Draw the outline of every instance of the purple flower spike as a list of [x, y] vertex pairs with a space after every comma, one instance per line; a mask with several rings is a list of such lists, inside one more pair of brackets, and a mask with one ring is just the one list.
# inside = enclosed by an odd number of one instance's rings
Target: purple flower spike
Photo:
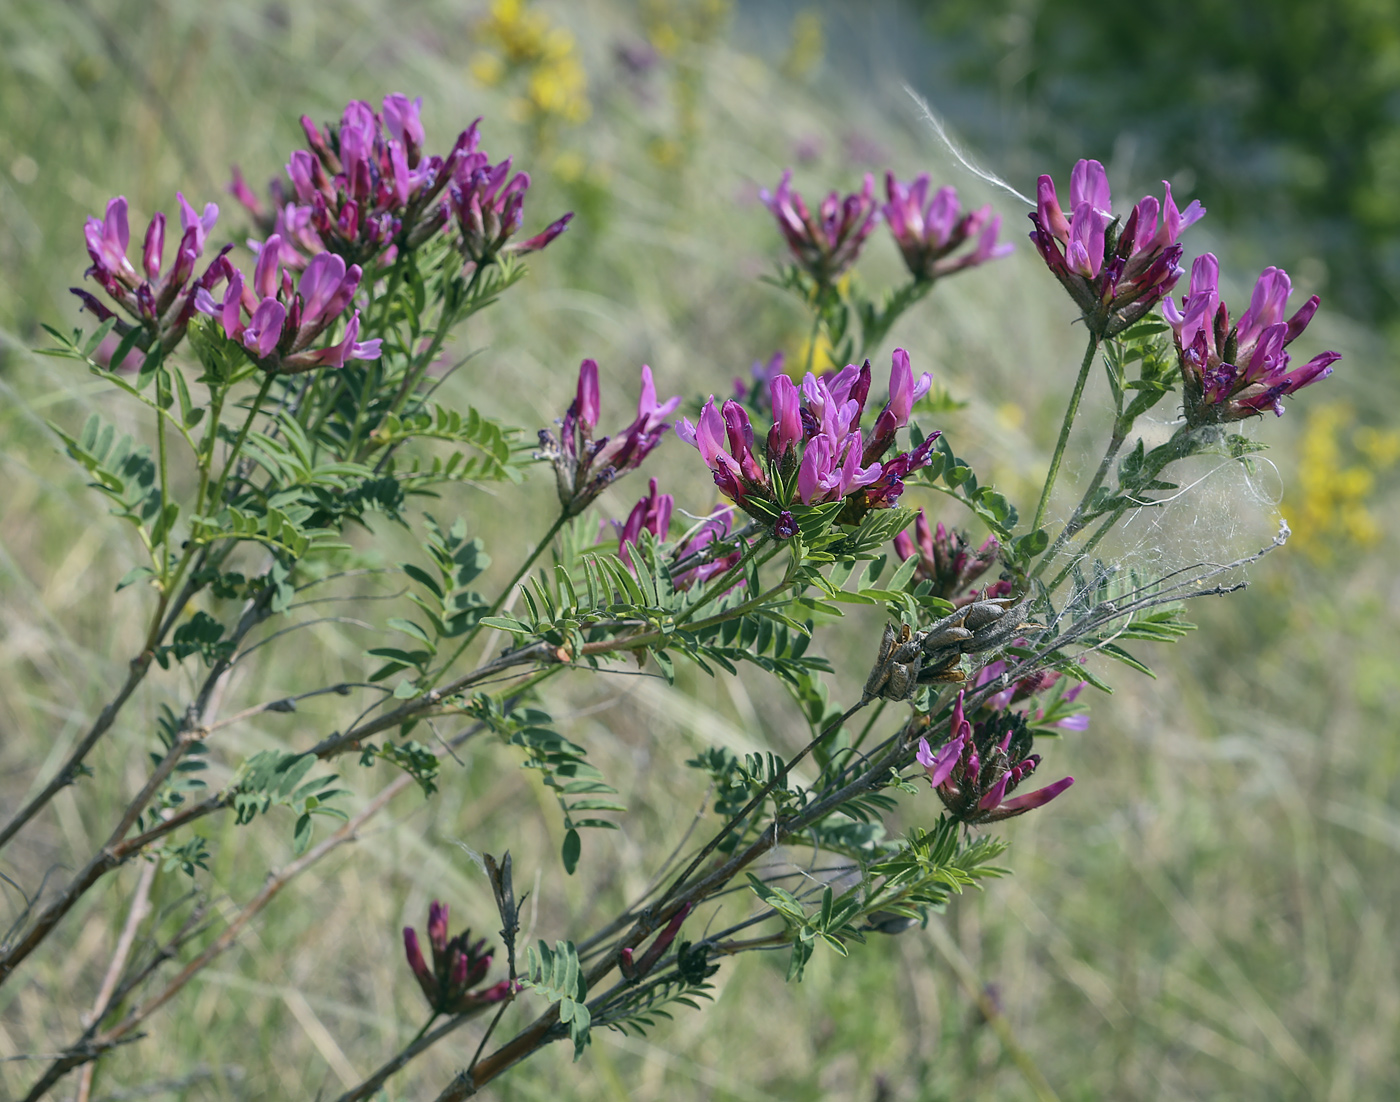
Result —
[[586, 360], [581, 365], [575, 399], [560, 423], [562, 440], [546, 429], [539, 432], [540, 447], [536, 458], [548, 459], [555, 468], [558, 496], [567, 516], [577, 516], [616, 478], [638, 467], [672, 425], [665, 419], [679, 406], [680, 396], [659, 403], [650, 367], [643, 365], [637, 416], [631, 425], [610, 437], [593, 438], [600, 406], [596, 361]]
[[1205, 254], [1194, 262], [1189, 288], [1180, 308], [1168, 298], [1162, 312], [1174, 331], [1183, 382], [1185, 416], [1191, 426], [1234, 421], [1270, 410], [1280, 417], [1283, 412], [1282, 398], [1330, 374], [1338, 352], [1322, 352], [1300, 367], [1289, 370], [1291, 357], [1284, 348], [1303, 332], [1318, 308], [1319, 298], [1313, 295], [1294, 315], [1285, 318], [1292, 283], [1283, 269], [1267, 267], [1257, 280], [1249, 306], [1233, 329], [1218, 290], [1219, 265], [1213, 254]]
[[[929, 200], [930, 176], [921, 173], [909, 186], [899, 183], [892, 173], [886, 172], [887, 203], [881, 209], [911, 275], [918, 281], [927, 282], [1008, 254], [1014, 249], [1010, 243], [997, 243], [1002, 219], [992, 215], [990, 205], [963, 215], [954, 187], [943, 187]], [[972, 251], [957, 257], [951, 255], [976, 237], [976, 243]]]
[[949, 812], [958, 820], [969, 825], [986, 824], [1017, 816], [1047, 803], [1074, 783], [1070, 777], [1023, 796], [1009, 795], [1037, 769], [1041, 756], [1029, 752], [1033, 740], [1023, 714], [992, 711], [990, 718], [973, 724], [964, 714], [964, 694], [960, 691], [951, 716], [949, 738], [935, 754], [925, 739], [921, 739], [915, 761], [925, 769], [933, 789]]
[[877, 420], [873, 435], [867, 438], [859, 426], [871, 385], [870, 364], [850, 365], [819, 378], [808, 372], [799, 387], [783, 374], [774, 373], [769, 384], [769, 402], [775, 419], [765, 435], [762, 459], [755, 449], [755, 433], [743, 408], [735, 400], [726, 401], [720, 411], [712, 395], [695, 425], [682, 417], [676, 430], [682, 441], [696, 447], [723, 495], [769, 525], [777, 525], [779, 513], [797, 503], [808, 506], [843, 500], [842, 523], [857, 523], [867, 510], [893, 507], [903, 489], [905, 477], [927, 464], [938, 433], [930, 434], [919, 447], [886, 460], [880, 458], [892, 446], [898, 430], [906, 425], [914, 404], [932, 384], [927, 373], [915, 382], [906, 352], [896, 351], [891, 374], [891, 399]]
[[[229, 266], [229, 286], [221, 305], [202, 289], [194, 303], [201, 312], [217, 317], [227, 337], [240, 342], [265, 370], [287, 374], [323, 367], [341, 367], [349, 359], [374, 359], [379, 357], [381, 340], [357, 342], [360, 323], [358, 311], [349, 319], [341, 342], [317, 349], [309, 347], [335, 324], [349, 304], [360, 282], [361, 270], [357, 264], [347, 270], [343, 259], [330, 253], [319, 253], [307, 264], [295, 291], [291, 271], [282, 266], [287, 249], [279, 235], [274, 235], [261, 245], [252, 286], [246, 286], [242, 273]], [[250, 313], [248, 322], [243, 321], [244, 312]]]
[[941, 521], [933, 532], [921, 508], [915, 520], [915, 534], [913, 540], [903, 531], [895, 539], [895, 548], [902, 560], [917, 556], [919, 561], [914, 574], [916, 580], [934, 582], [934, 595], [952, 601], [957, 608], [978, 599], [976, 594], [967, 592], [969, 585], [996, 563], [1000, 546], [995, 537], [989, 537], [974, 551], [966, 532], [946, 529]]
[[1205, 209], [1194, 200], [1183, 212], [1177, 209], [1168, 184], [1162, 204], [1150, 195], [1139, 202], [1121, 225], [1112, 216], [1110, 191], [1104, 167], [1097, 161], [1080, 160], [1072, 171], [1069, 216], [1061, 209], [1052, 178], [1041, 175], [1037, 188], [1037, 210], [1030, 215], [1034, 228], [1030, 236], [1048, 267], [1075, 300], [1092, 332], [1102, 339], [1117, 335], [1142, 318], [1169, 294], [1184, 271], [1179, 266], [1183, 248], [1176, 242], [1180, 233], [1204, 215]]
[[485, 978], [492, 961], [483, 938], [472, 943], [470, 929], [452, 937], [448, 936], [446, 905], [433, 901], [430, 907], [428, 928], [433, 958], [431, 970], [424, 958], [416, 931], [411, 927], [405, 927], [403, 932], [406, 954], [410, 967], [434, 1014], [462, 1014], [478, 1011], [508, 996], [512, 989], [507, 981], [481, 991], [469, 990]]
[[393, 261], [401, 247], [415, 248], [445, 228], [453, 212], [452, 198], [443, 194], [450, 184], [475, 196], [460, 195], [462, 216], [475, 220], [472, 227], [491, 241], [491, 253], [541, 248], [564, 227], [562, 220], [531, 241], [503, 248], [505, 239], [518, 228], [521, 201], [529, 177], [506, 178], [510, 159], [478, 178], [477, 171], [489, 169], [489, 160], [479, 149], [478, 120], [462, 132], [446, 156], [426, 154], [420, 100], [395, 92], [384, 99], [381, 113], [362, 100], [348, 103], [339, 122], [321, 130], [308, 118], [302, 118], [307, 148], [293, 152], [286, 166], [287, 181], [273, 181], [271, 205], [262, 205], [236, 170], [230, 190], [249, 211], [264, 236], [282, 235], [285, 265], [301, 270], [318, 253], [331, 251], [352, 265], [380, 269]]
[[[156, 212], [143, 237], [140, 274], [125, 255], [130, 241], [127, 201], [119, 195], [108, 202], [103, 219], [89, 218], [84, 231], [92, 266], [86, 271], [135, 323], [119, 320], [113, 330], [119, 339], [140, 328], [135, 347], [145, 353], [158, 345], [164, 353], [174, 348], [183, 338], [194, 311], [196, 298], [227, 278], [232, 269], [220, 252], [197, 280], [193, 279], [195, 266], [202, 253], [204, 242], [218, 215], [218, 207], [208, 203], [202, 216], [195, 213], [182, 196], [177, 196], [182, 210], [183, 234], [172, 266], [165, 267], [166, 217]], [[87, 304], [92, 296], [82, 291], [80, 295]]]
[[761, 191], [760, 198], [773, 214], [798, 266], [822, 286], [833, 285], [854, 262], [879, 217], [873, 193], [874, 181], [870, 173], [865, 175], [862, 191], [841, 197], [835, 190], [825, 198], [813, 216], [800, 195], [791, 188], [791, 170], [784, 172], [776, 192]]

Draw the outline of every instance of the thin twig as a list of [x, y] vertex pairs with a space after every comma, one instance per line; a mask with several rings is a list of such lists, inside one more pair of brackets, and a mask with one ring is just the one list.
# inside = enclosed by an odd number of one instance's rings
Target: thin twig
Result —
[[[97, 1024], [105, 1014], [126, 965], [138, 928], [150, 911], [150, 894], [157, 870], [157, 863], [151, 860], [143, 866], [132, 899], [128, 914], [101, 986], [90, 1011], [87, 1024]], [[84, 1065], [80, 1075], [75, 1102], [89, 1102], [96, 1061]]]

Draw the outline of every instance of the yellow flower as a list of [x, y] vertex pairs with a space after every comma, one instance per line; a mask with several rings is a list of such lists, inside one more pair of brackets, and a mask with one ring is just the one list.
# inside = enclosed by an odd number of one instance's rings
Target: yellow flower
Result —
[[1375, 488], [1375, 473], [1400, 459], [1400, 433], [1361, 426], [1350, 434], [1349, 447], [1344, 447], [1344, 432], [1356, 422], [1355, 411], [1341, 402], [1317, 406], [1309, 416], [1300, 447], [1300, 471], [1295, 495], [1291, 493], [1282, 510], [1293, 530], [1296, 544], [1315, 561], [1325, 561], [1347, 543], [1361, 548], [1376, 544], [1384, 533], [1367, 503]]

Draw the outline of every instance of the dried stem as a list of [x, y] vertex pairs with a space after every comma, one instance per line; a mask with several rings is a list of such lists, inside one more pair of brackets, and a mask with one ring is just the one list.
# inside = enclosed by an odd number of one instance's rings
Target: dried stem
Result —
[[[111, 999], [126, 965], [138, 928], [150, 911], [150, 894], [157, 869], [156, 862], [148, 862], [142, 869], [132, 899], [128, 914], [103, 981], [88, 1018], [87, 1025], [94, 1025], [100, 1021], [108, 1009]], [[89, 1102], [96, 1065], [94, 1060], [84, 1066], [80, 1075], [75, 1102]]]

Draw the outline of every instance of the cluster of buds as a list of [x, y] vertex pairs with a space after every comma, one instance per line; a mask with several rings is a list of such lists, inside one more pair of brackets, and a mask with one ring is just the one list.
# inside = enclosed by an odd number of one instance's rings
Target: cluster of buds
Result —
[[342, 316], [360, 284], [361, 270], [357, 264], [347, 268], [342, 257], [329, 252], [318, 252], [304, 268], [295, 289], [290, 269], [282, 267], [283, 243], [278, 235], [271, 236], [260, 251], [252, 280], [246, 285], [242, 273], [232, 268], [223, 300], [216, 303], [209, 291], [200, 289], [196, 304], [199, 310], [216, 318], [229, 339], [239, 342], [264, 370], [285, 374], [298, 373], [320, 367], [341, 368], [348, 359], [372, 360], [380, 357], [381, 339], [357, 342], [360, 324], [358, 311], [351, 317], [339, 342], [316, 349], [310, 347]]
[[[992, 215], [990, 205], [963, 214], [956, 190], [949, 185], [941, 188], [929, 199], [930, 182], [929, 174], [921, 174], [909, 185], [900, 184], [891, 172], [886, 172], [887, 201], [882, 212], [910, 273], [917, 281], [928, 282], [1009, 254], [1014, 249], [1010, 243], [997, 243], [1002, 218]], [[974, 237], [977, 242], [972, 250], [956, 257], [952, 255]]]
[[951, 718], [949, 737], [935, 753], [926, 738], [921, 738], [915, 760], [924, 768], [931, 785], [953, 817], [968, 825], [986, 824], [1014, 817], [1050, 802], [1074, 783], [1070, 776], [1022, 796], [1010, 795], [1040, 765], [1040, 755], [1030, 752], [1033, 738], [1022, 714], [1002, 712], [974, 725], [966, 719], [960, 690]]
[[478, 991], [469, 990], [484, 979], [492, 962], [492, 956], [485, 949], [485, 939], [471, 942], [469, 929], [452, 938], [448, 938], [448, 906], [433, 900], [429, 909], [428, 936], [433, 962], [430, 970], [422, 952], [414, 927], [404, 927], [403, 934], [408, 963], [434, 1014], [464, 1014], [504, 1000], [511, 994], [511, 983], [508, 979]]
[[[455, 213], [462, 235], [459, 246], [468, 259], [480, 264], [506, 250], [506, 240], [518, 229], [529, 178], [522, 172], [509, 180], [510, 159], [493, 167], [479, 147], [479, 119], [462, 131], [446, 157], [423, 155], [424, 131], [420, 116], [421, 100], [394, 93], [384, 98], [382, 113], [360, 100], [347, 104], [338, 126], [327, 126], [324, 134], [308, 116], [300, 120], [310, 149], [294, 151], [286, 167], [292, 194], [279, 179], [271, 184], [273, 208], [270, 212], [256, 197], [236, 169], [230, 191], [246, 206], [264, 234], [281, 237], [286, 263], [300, 268], [319, 252], [330, 251], [353, 263], [368, 265], [372, 259], [391, 261], [399, 245], [414, 249], [444, 227]], [[569, 222], [567, 214], [542, 234], [510, 249], [523, 252], [544, 247]]]
[[904, 531], [895, 536], [894, 547], [901, 560], [918, 557], [913, 579], [932, 583], [932, 594], [952, 602], [959, 607], [980, 598], [1004, 596], [1002, 592], [963, 592], [997, 561], [1000, 544], [994, 536], [990, 536], [974, 550], [966, 533], [956, 529], [947, 529], [940, 521], [932, 532], [921, 508], [916, 516], [914, 538]]
[[1030, 237], [1049, 268], [1078, 305], [1091, 332], [1101, 338], [1116, 336], [1140, 319], [1167, 296], [1185, 270], [1179, 266], [1183, 250], [1177, 239], [1182, 231], [1206, 214], [1197, 200], [1180, 212], [1165, 181], [1165, 200], [1161, 203], [1153, 196], [1143, 197], [1120, 227], [1111, 210], [1111, 195], [1105, 170], [1098, 161], [1080, 160], [1072, 170], [1069, 215], [1062, 211], [1052, 179], [1046, 174], [1038, 178], [1037, 209], [1030, 217], [1035, 227]]
[[542, 249], [564, 231], [572, 218], [572, 212], [565, 214], [540, 233], [522, 242], [509, 244], [509, 240], [523, 223], [523, 201], [530, 185], [530, 176], [523, 171], [510, 176], [511, 158], [492, 166], [486, 156], [474, 150], [458, 161], [449, 190], [449, 203], [460, 232], [460, 249], [467, 259], [477, 265], [488, 264], [503, 252], [526, 253]]
[[540, 448], [535, 457], [550, 461], [555, 469], [558, 496], [566, 518], [578, 515], [616, 478], [637, 467], [659, 442], [671, 423], [664, 419], [679, 406], [679, 395], [659, 404], [650, 368], [643, 365], [637, 416], [633, 423], [612, 437], [592, 438], [601, 411], [597, 363], [589, 358], [581, 363], [575, 398], [561, 422], [560, 437], [545, 429], [539, 431]]
[[1162, 310], [1174, 333], [1183, 380], [1185, 414], [1189, 425], [1235, 421], [1270, 409], [1277, 415], [1283, 415], [1282, 398], [1330, 374], [1339, 353], [1325, 351], [1290, 372], [1287, 346], [1304, 331], [1318, 308], [1319, 298], [1314, 294], [1292, 317], [1284, 318], [1292, 283], [1284, 269], [1266, 268], [1255, 284], [1250, 306], [1233, 326], [1218, 289], [1219, 267], [1216, 257], [1208, 252], [1194, 262], [1188, 291], [1179, 310], [1169, 297]]
[[[218, 207], [210, 202], [200, 214], [177, 192], [181, 213], [182, 234], [174, 262], [168, 269], [164, 267], [166, 216], [158, 211], [150, 221], [144, 238], [140, 274], [127, 257], [130, 236], [127, 199], [120, 195], [108, 201], [103, 219], [89, 218], [85, 226], [85, 238], [92, 264], [86, 272], [137, 324], [118, 319], [114, 329], [122, 338], [138, 326], [147, 332], [136, 344], [146, 351], [156, 347], [167, 353], [179, 344], [194, 313], [196, 297], [218, 286], [234, 271], [225, 256], [231, 246], [221, 251], [196, 280], [193, 273], [218, 214]], [[101, 322], [117, 316], [90, 293], [80, 288], [70, 289]]]
[[915, 382], [906, 351], [898, 348], [893, 354], [889, 399], [866, 438], [859, 426], [871, 385], [871, 364], [850, 365], [822, 379], [809, 372], [799, 388], [787, 375], [776, 374], [770, 385], [769, 397], [774, 421], [765, 438], [762, 461], [755, 452], [755, 436], [745, 408], [730, 398], [718, 409], [711, 395], [695, 425], [683, 417], [677, 425], [678, 436], [698, 449], [722, 494], [758, 519], [776, 520], [775, 533], [782, 539], [796, 530], [789, 506], [847, 501], [846, 519], [857, 521], [868, 509], [892, 507], [900, 497], [907, 475], [926, 465], [938, 433], [931, 434], [919, 447], [883, 461], [899, 430], [907, 425], [915, 402], [929, 390], [932, 380], [927, 372]]
[[873, 177], [867, 172], [861, 192], [841, 196], [836, 190], [829, 193], [813, 215], [800, 195], [791, 186], [791, 170], [784, 172], [776, 192], [761, 191], [760, 198], [773, 214], [797, 264], [821, 287], [831, 287], [854, 262], [878, 219]]

